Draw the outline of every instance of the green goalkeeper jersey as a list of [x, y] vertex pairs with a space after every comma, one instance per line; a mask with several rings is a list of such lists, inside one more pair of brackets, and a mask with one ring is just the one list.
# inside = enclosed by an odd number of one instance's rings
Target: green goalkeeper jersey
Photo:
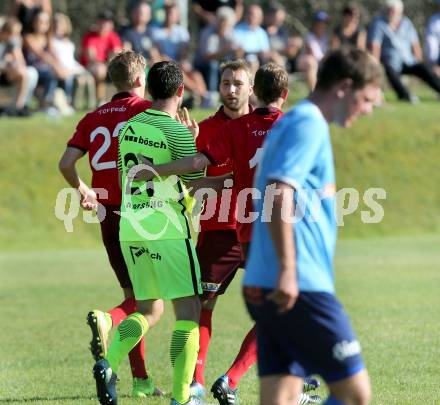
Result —
[[197, 152], [193, 136], [189, 130], [165, 112], [149, 109], [131, 118], [126, 124], [119, 135], [118, 168], [121, 174], [122, 198], [120, 228], [120, 241], [132, 241], [178, 239], [190, 238], [190, 232], [188, 220], [186, 214], [190, 209], [190, 199], [183, 183], [204, 176], [203, 172], [192, 173], [178, 176], [156, 177], [152, 180], [147, 182], [141, 182], [131, 181], [127, 174], [132, 167], [140, 163], [138, 158], [140, 154], [155, 164], [161, 164], [196, 154]]

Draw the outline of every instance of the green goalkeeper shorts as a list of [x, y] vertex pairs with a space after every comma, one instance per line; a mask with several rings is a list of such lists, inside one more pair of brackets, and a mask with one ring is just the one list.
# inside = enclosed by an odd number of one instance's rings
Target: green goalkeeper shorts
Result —
[[135, 298], [139, 300], [161, 299], [168, 300], [202, 294], [200, 270], [192, 239], [178, 239], [176, 240], [165, 240], [121, 242], [121, 248], [133, 287]]

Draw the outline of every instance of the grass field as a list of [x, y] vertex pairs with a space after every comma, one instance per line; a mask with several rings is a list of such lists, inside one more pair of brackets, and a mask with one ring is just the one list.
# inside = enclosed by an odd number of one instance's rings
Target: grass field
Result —
[[[41, 252], [25, 251], [0, 254], [0, 301], [3, 322], [0, 350], [0, 403], [65, 404], [94, 404], [94, 381], [91, 374], [93, 362], [88, 352], [89, 330], [85, 323], [85, 314], [93, 307], [108, 307], [117, 302], [119, 294], [102, 250], [57, 250]], [[406, 405], [439, 404], [440, 390], [438, 382], [440, 350], [438, 342], [438, 320], [440, 316], [440, 304], [438, 263], [440, 262], [439, 237], [421, 237], [360, 240], [345, 240], [340, 243], [336, 263], [338, 292], [351, 316], [362, 343], [365, 357], [372, 379], [375, 405]], [[207, 381], [212, 382], [227, 369], [237, 350], [242, 336], [246, 333], [250, 325], [239, 294], [238, 279], [220, 302], [214, 320], [214, 335], [207, 365]], [[148, 336], [148, 365], [158, 385], [169, 392], [171, 377], [168, 352], [173, 319], [171, 309], [168, 305], [164, 318]], [[136, 401], [125, 397], [130, 391], [130, 378], [127, 360], [121, 367], [119, 389], [122, 404], [168, 404], [167, 400]], [[240, 395], [243, 405], [257, 405], [257, 381], [254, 368], [240, 384]]]
[[[370, 117], [364, 118], [350, 130], [342, 131], [335, 128], [332, 132], [336, 162], [338, 188], [355, 187], [361, 194], [370, 187], [383, 187], [387, 193], [384, 221], [375, 225], [363, 225], [360, 220], [360, 208], [345, 220], [345, 226], [341, 228], [336, 263], [338, 293], [352, 318], [362, 343], [374, 390], [374, 405], [407, 405], [440, 404], [440, 389], [438, 384], [440, 351], [439, 338], [440, 300], [439, 288], [440, 238], [440, 200], [438, 160], [440, 149], [439, 105], [430, 94], [421, 92], [423, 103], [415, 107], [391, 101]], [[56, 195], [65, 185], [57, 170], [57, 163], [80, 115], [67, 119], [49, 121], [42, 114], [26, 120], [0, 119], [1, 180], [0, 211], [0, 310], [3, 325], [0, 335], [0, 403], [65, 404], [96, 404], [91, 368], [93, 363], [88, 351], [89, 333], [85, 323], [86, 312], [95, 307], [105, 309], [119, 302], [120, 293], [102, 248], [97, 225], [83, 224], [80, 217], [74, 220], [74, 233], [67, 233], [54, 213]], [[228, 368], [250, 323], [242, 303], [238, 278], [219, 304], [214, 320], [214, 333], [207, 369], [207, 382], [211, 383]], [[160, 324], [148, 334], [148, 365], [158, 385], [169, 392], [171, 377], [168, 350], [173, 317], [169, 306]], [[255, 370], [251, 370], [240, 385], [241, 405], [256, 405], [258, 388]], [[121, 367], [119, 389], [122, 404], [169, 403], [165, 400], [135, 401], [129, 399], [130, 385], [128, 364]], [[84, 158], [80, 165], [80, 172], [84, 179], [89, 179], [87, 162]], [[197, 120], [207, 116], [208, 112], [194, 111]]]

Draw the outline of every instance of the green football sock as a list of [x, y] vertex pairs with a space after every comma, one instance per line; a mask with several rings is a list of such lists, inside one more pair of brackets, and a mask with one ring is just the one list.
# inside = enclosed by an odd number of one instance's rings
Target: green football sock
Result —
[[170, 354], [171, 362], [173, 369], [173, 386], [172, 397], [178, 402], [182, 404], [186, 403], [190, 397], [190, 385], [192, 381], [196, 363], [199, 346], [199, 326], [197, 322], [181, 320], [176, 322], [171, 341]]
[[107, 357], [106, 358], [109, 363], [112, 370], [116, 373], [121, 362], [136, 345], [147, 332], [149, 328], [148, 322], [142, 314], [136, 312], [131, 314], [126, 318], [122, 322], [118, 327], [108, 351]]

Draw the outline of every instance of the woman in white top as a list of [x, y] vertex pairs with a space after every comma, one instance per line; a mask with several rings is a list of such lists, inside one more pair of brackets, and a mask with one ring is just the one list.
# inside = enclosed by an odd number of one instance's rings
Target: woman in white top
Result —
[[84, 100], [84, 88], [87, 87], [88, 98], [87, 103], [87, 108], [92, 108], [96, 105], [95, 84], [93, 76], [75, 59], [75, 46], [72, 40], [69, 38], [72, 32], [72, 26], [70, 18], [66, 15], [61, 13], [54, 14], [54, 27], [53, 50], [59, 62], [70, 75], [64, 81], [63, 86], [69, 103], [73, 103], [73, 95], [76, 82], [75, 104], [74, 105], [78, 107], [79, 100]]

